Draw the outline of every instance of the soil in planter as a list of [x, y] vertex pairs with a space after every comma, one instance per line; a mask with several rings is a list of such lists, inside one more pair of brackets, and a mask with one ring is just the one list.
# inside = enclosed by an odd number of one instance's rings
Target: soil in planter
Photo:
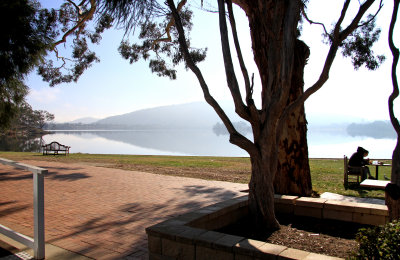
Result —
[[334, 220], [318, 219], [307, 217], [302, 217], [290, 215], [278, 215], [277, 217], [281, 225], [281, 229], [272, 233], [260, 234], [259, 230], [248, 217], [244, 218], [233, 224], [217, 230], [219, 232], [245, 237], [258, 240], [315, 253], [344, 258], [350, 256], [352, 252], [358, 250], [358, 244], [355, 240], [356, 234], [360, 228], [371, 226]]

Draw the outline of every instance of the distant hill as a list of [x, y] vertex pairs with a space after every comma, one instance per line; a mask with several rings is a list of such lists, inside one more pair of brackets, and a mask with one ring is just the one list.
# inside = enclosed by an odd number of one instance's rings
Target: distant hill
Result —
[[79, 124], [77, 123], [86, 124], [91, 124], [96, 122], [100, 119], [99, 118], [88, 117], [82, 118], [81, 118], [74, 120], [68, 123], [75, 124]]
[[[216, 134], [225, 134], [226, 130], [213, 108], [204, 102], [195, 102], [183, 104], [164, 106], [140, 110], [120, 115], [108, 117], [103, 119], [89, 118], [81, 118], [68, 123], [58, 124], [51, 124], [46, 128], [50, 130], [127, 130], [170, 129], [213, 129]], [[324, 118], [311, 114], [307, 114], [308, 126], [309, 131], [328, 132], [339, 134], [349, 134], [353, 136], [375, 136], [380, 134], [380, 138], [393, 138], [394, 132], [391, 126], [388, 122], [376, 122], [370, 123], [360, 122], [361, 119], [344, 116], [327, 116]], [[238, 129], [240, 131], [244, 133], [251, 132], [248, 124], [235, 113], [233, 104], [226, 102], [221, 102], [221, 106]]]
[[[162, 128], [173, 129], [189, 129], [210, 128], [217, 123], [221, 121], [211, 106], [204, 102], [194, 102], [185, 104], [165, 106], [158, 107], [140, 110], [125, 114], [106, 118], [97, 121], [96, 125], [121, 125], [137, 128], [151, 128], [158, 129]], [[231, 113], [232, 118], [235, 120], [239, 117]]]

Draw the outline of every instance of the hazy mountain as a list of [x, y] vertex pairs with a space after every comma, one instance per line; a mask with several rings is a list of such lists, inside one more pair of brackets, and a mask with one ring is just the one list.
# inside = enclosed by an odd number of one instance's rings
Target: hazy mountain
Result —
[[[221, 122], [214, 110], [206, 102], [194, 102], [196, 103], [191, 103], [158, 107], [140, 110], [125, 114], [106, 118], [96, 122], [97, 125], [125, 125], [138, 128], [142, 127], [159, 129], [160, 128], [191, 129], [206, 128], [210, 128], [217, 123]], [[231, 113], [233, 120], [239, 118]]]
[[[175, 105], [164, 106], [140, 110], [120, 115], [109, 117], [103, 119], [89, 118], [83, 118], [75, 120], [69, 123], [59, 124], [55, 124], [48, 129], [60, 129], [65, 130], [69, 129], [80, 130], [111, 130], [116, 129], [121, 130], [138, 129], [136, 130], [147, 129], [213, 129], [221, 134], [225, 129], [215, 111], [205, 102], [190, 103]], [[388, 128], [386, 122], [384, 127], [386, 130], [382, 131], [382, 124], [372, 124], [367, 126], [363, 129], [362, 125], [372, 123], [366, 122], [360, 118], [351, 117], [346, 115], [329, 115], [323, 116], [310, 113], [306, 113], [309, 131], [328, 132], [338, 134], [363, 135], [366, 136], [372, 134], [364, 132], [370, 128], [377, 128], [387, 136], [393, 136]], [[230, 118], [232, 122], [237, 124], [238, 128], [245, 132], [249, 132], [249, 125], [235, 113], [233, 103], [225, 102], [221, 102], [221, 106]]]
[[86, 118], [81, 118], [74, 120], [68, 123], [77, 124], [79, 123], [84, 124], [91, 124], [96, 122], [100, 119], [96, 118], [90, 117], [84, 117]]

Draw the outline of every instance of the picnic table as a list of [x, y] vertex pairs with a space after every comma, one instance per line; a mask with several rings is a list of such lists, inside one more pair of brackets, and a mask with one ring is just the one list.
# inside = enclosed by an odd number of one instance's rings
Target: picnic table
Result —
[[368, 165], [374, 166], [376, 167], [375, 178], [377, 181], [378, 179], [379, 171], [379, 167], [382, 166], [391, 166], [391, 164], [385, 164], [385, 163], [374, 160], [375, 161], [373, 161]]
[[43, 145], [42, 147], [43, 151], [43, 155], [46, 155], [51, 154], [56, 155], [60, 154], [60, 153], [65, 155], [69, 154], [69, 152], [70, 146], [63, 145], [57, 142], [54, 141], [49, 144]]

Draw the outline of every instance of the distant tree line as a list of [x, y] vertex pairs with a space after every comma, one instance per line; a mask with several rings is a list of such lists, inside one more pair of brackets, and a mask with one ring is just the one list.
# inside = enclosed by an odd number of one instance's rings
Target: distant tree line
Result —
[[47, 125], [46, 124], [45, 130], [98, 130], [133, 130], [138, 128], [136, 127], [131, 125], [111, 124], [104, 124], [92, 123], [88, 124], [80, 123], [51, 123]]
[[2, 135], [25, 136], [30, 136], [41, 135], [45, 133], [44, 129], [45, 129], [47, 124], [54, 120], [54, 115], [46, 111], [42, 110], [34, 110], [28, 103], [24, 101], [17, 108], [15, 114], [11, 119], [9, 125], [2, 130]]
[[51, 123], [46, 125], [44, 129], [49, 131], [54, 130], [110, 130], [143, 130], [166, 129], [178, 129], [178, 127], [173, 125], [169, 126], [156, 124], [141, 125], [115, 124], [92, 123], [88, 124], [80, 123]]
[[347, 133], [351, 136], [367, 136], [379, 139], [382, 138], [389, 138], [394, 139], [396, 138], [396, 134], [390, 122], [391, 121], [373, 121], [375, 122], [367, 123], [353, 123], [347, 126]]
[[[239, 132], [244, 135], [246, 135], [252, 132], [252, 130], [249, 124], [246, 124], [246, 122], [242, 121], [238, 122], [234, 122], [233, 124], [238, 131]], [[213, 131], [217, 136], [224, 135], [229, 135], [229, 133], [225, 126], [222, 123], [218, 122], [213, 126]]]

